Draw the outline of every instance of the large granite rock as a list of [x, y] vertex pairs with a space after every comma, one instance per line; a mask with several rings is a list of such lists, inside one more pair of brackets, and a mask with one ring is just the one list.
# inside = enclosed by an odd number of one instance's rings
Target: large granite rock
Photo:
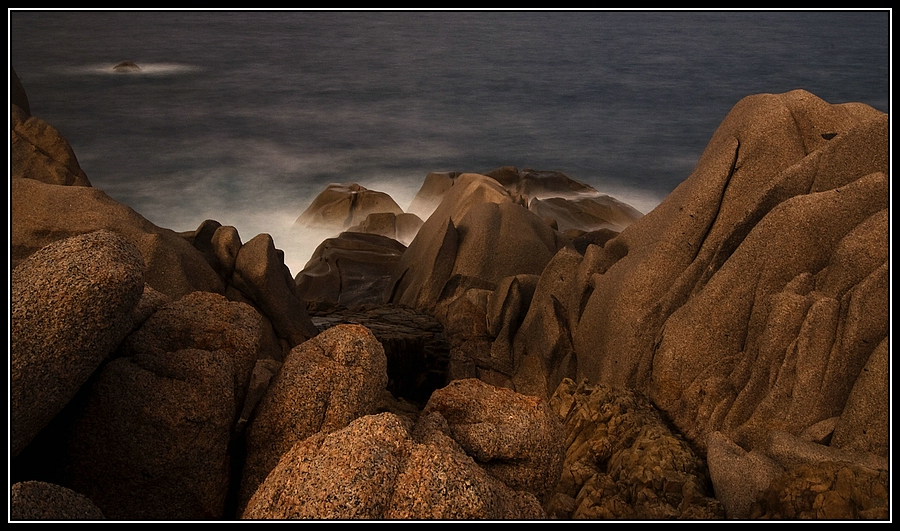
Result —
[[342, 429], [329, 433], [321, 432], [301, 441], [288, 450], [250, 500], [242, 517], [246, 519], [411, 519], [417, 520], [480, 519], [528, 520], [546, 516], [534, 492], [546, 493], [555, 480], [562, 458], [559, 421], [540, 401], [500, 389], [490, 389], [478, 380], [458, 383], [431, 401], [415, 425], [389, 412], [358, 418]]
[[457, 178], [439, 206], [423, 225], [396, 267], [392, 289], [385, 294], [388, 301], [430, 311], [441, 301], [450, 278], [472, 278], [494, 286], [504, 278], [518, 274], [539, 274], [550, 259], [564, 243], [557, 233], [538, 217], [513, 201], [511, 195], [495, 180], [479, 174], [463, 174]]
[[68, 414], [61, 432], [61, 483], [90, 497], [109, 519], [142, 520], [197, 519], [222, 519], [231, 482], [232, 448], [237, 433], [236, 424], [246, 397], [251, 394], [252, 376], [258, 358], [267, 354], [263, 323], [264, 319], [252, 307], [209, 292], [196, 292], [162, 306], [120, 345], [118, 358], [105, 365]]
[[80, 186], [91, 186], [89, 179], [81, 168], [71, 147], [55, 128], [39, 118], [12, 112], [11, 146], [11, 177], [32, 179], [49, 184]]
[[454, 380], [445, 387], [434, 392], [422, 413], [423, 418], [437, 413], [445, 421], [451, 437], [490, 474], [516, 490], [530, 492], [541, 501], [546, 501], [558, 482], [563, 465], [564, 447], [564, 428], [558, 417], [543, 400], [516, 393], [508, 389], [495, 387], [477, 379]]
[[184, 349], [159, 354], [143, 353], [109, 362], [92, 385], [81, 415], [76, 420], [67, 440], [63, 475], [67, 486], [90, 497], [108, 518], [128, 520], [208, 520], [222, 518], [229, 485], [230, 459], [228, 448], [236, 413], [234, 390], [235, 369], [231, 358], [219, 352], [195, 349]]
[[[853, 387], [875, 389], [882, 385], [856, 381], [888, 331], [888, 116], [862, 104], [831, 105], [804, 91], [752, 96], [741, 100], [718, 128], [693, 173], [658, 207], [602, 246], [589, 245], [583, 255], [564, 249], [545, 270], [528, 313], [513, 342], [516, 390], [548, 395], [566, 375], [644, 391], [702, 451], [708, 435], [718, 430], [747, 451], [759, 448], [773, 429], [797, 434], [828, 417], [843, 416], [845, 425], [862, 413], [857, 405], [844, 413]], [[886, 426], [887, 410], [870, 413]]]
[[17, 455], [31, 440], [71, 399], [103, 361], [109, 357], [134, 324], [130, 316], [142, 295], [144, 263], [138, 250], [127, 240], [109, 231], [97, 231], [55, 242], [33, 254], [11, 272], [10, 369], [11, 456]]
[[292, 350], [258, 405], [256, 414], [248, 425], [246, 434], [247, 454], [241, 484], [240, 504], [242, 508], [286, 452], [298, 442], [317, 433], [328, 433], [343, 428], [356, 418], [373, 413], [378, 399], [387, 384], [387, 363], [383, 348], [369, 330], [359, 325], [342, 324], [328, 329]]

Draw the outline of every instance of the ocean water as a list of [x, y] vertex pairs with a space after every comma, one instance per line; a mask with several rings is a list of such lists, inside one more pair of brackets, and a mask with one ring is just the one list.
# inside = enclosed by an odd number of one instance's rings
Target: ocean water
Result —
[[[489, 171], [503, 165], [559, 171], [648, 212], [689, 175], [714, 130], [734, 104], [746, 95], [805, 89], [832, 103], [859, 101], [890, 113], [890, 11], [197, 11], [31, 11], [9, 10], [9, 58], [28, 94], [32, 114], [49, 122], [68, 139], [92, 184], [160, 226], [179, 231], [194, 230], [205, 218], [236, 227], [245, 242], [262, 232], [271, 234], [294, 275], [300, 271], [322, 235], [292, 231], [293, 222], [329, 182], [354, 183], [390, 193], [404, 210], [429, 171]], [[142, 68], [138, 75], [113, 73], [113, 65], [130, 59]]]

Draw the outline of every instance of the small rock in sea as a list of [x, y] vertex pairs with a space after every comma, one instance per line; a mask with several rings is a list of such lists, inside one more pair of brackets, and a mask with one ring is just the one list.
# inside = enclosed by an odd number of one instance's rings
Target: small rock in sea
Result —
[[132, 73], [139, 72], [141, 69], [137, 64], [130, 60], [126, 60], [119, 63], [113, 67], [113, 71], [123, 73]]

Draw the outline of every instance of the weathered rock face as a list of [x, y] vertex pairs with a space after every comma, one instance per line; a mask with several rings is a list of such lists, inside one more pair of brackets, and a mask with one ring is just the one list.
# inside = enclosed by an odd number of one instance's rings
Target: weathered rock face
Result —
[[11, 198], [10, 254], [13, 267], [39, 249], [55, 241], [103, 229], [118, 233], [130, 241], [139, 249], [145, 263], [144, 280], [156, 290], [176, 299], [197, 290], [221, 293], [225, 290], [221, 279], [198, 252], [183, 238], [173, 231], [156, 226], [126, 206], [115, 201], [102, 191], [88, 186], [62, 186], [43, 183], [33, 179], [12, 178], [11, 183]]
[[92, 186], [87, 176], [81, 168], [71, 147], [56, 129], [37, 117], [19, 115], [13, 111], [12, 117], [11, 146], [11, 177], [32, 179], [49, 184], [81, 186]]
[[401, 215], [403, 211], [389, 195], [385, 193], [368, 189], [356, 183], [350, 184], [331, 184], [315, 198], [308, 208], [299, 216], [295, 223], [295, 228], [318, 228], [339, 231], [345, 230], [364, 221], [370, 214], [387, 212]]
[[848, 463], [826, 462], [802, 465], [776, 479], [753, 506], [749, 518], [763, 520], [807, 520], [811, 519], [832, 520], [888, 520], [890, 516], [889, 503], [889, 486], [890, 476], [888, 470], [876, 470]]
[[644, 215], [632, 207], [607, 195], [597, 193], [588, 196], [568, 198], [562, 197], [534, 198], [528, 204], [528, 209], [543, 219], [551, 219], [555, 222], [557, 229], [562, 232], [577, 230], [588, 232], [603, 229], [619, 232], [642, 217]]
[[83, 410], [67, 440], [64, 471], [65, 485], [90, 497], [109, 519], [147, 520], [216, 519], [222, 517], [229, 484], [230, 461], [228, 447], [236, 413], [234, 390], [235, 370], [232, 358], [219, 352], [195, 349], [156, 353], [142, 353], [114, 360], [106, 365], [93, 384]]
[[638, 520], [673, 519], [721, 519], [724, 515], [723, 508], [712, 495], [705, 464], [680, 437], [670, 431], [659, 414], [642, 395], [630, 391], [601, 385], [576, 384], [567, 378], [560, 385], [551, 399], [550, 406], [564, 420], [567, 446], [562, 476], [546, 511], [551, 518], [570, 519], [615, 519]]
[[489, 473], [513, 489], [532, 493], [542, 502], [548, 498], [560, 477], [565, 449], [563, 427], [557, 415], [540, 399], [519, 394], [508, 389], [495, 387], [476, 379], [454, 380], [445, 387], [434, 392], [422, 414], [423, 418], [437, 413], [445, 420], [451, 437]]
[[141, 327], [125, 339], [120, 349], [122, 356], [133, 356], [142, 354], [161, 356], [168, 352], [192, 349], [214, 352], [229, 359], [227, 363], [233, 370], [231, 394], [240, 408], [246, 394], [253, 369], [258, 359], [275, 357], [276, 353], [264, 318], [251, 307], [243, 303], [229, 301], [221, 295], [205, 292], [194, 292], [157, 310]]
[[398, 241], [386, 236], [347, 231], [337, 237], [327, 239], [320, 244], [302, 271], [297, 274], [295, 280], [300, 298], [308, 302], [327, 303], [352, 307], [369, 304], [381, 304], [384, 292], [389, 286], [395, 267], [406, 248]]
[[257, 411], [247, 428], [247, 455], [241, 486], [241, 507], [245, 504], [281, 458], [294, 444], [320, 432], [327, 433], [343, 428], [358, 417], [374, 413], [377, 400], [387, 384], [387, 363], [383, 348], [368, 329], [358, 325], [338, 325], [325, 331], [291, 351], [257, 407]]
[[391, 413], [366, 416], [333, 433], [319, 433], [295, 444], [280, 461], [253, 496], [242, 516], [247, 519], [317, 518], [324, 519], [530, 519], [545, 517], [534, 491], [545, 492], [554, 481], [562, 459], [561, 440], [557, 438], [560, 423], [542, 402], [473, 380], [453, 385], [430, 402], [415, 426]]
[[59, 521], [80, 520], [104, 520], [104, 514], [85, 496], [64, 487], [49, 483], [37, 481], [26, 481], [13, 484], [10, 489], [10, 519], [14, 521], [25, 520], [55, 520]]
[[109, 231], [98, 231], [55, 242], [30, 256], [11, 272], [10, 372], [11, 456], [17, 455], [31, 440], [72, 398], [93, 372], [112, 352], [130, 330], [133, 323], [131, 315], [143, 293], [143, 261], [139, 252], [128, 240]]
[[[751, 96], [739, 102], [717, 130], [692, 175], [658, 207], [601, 247], [589, 245], [583, 257], [568, 251], [559, 254], [543, 274], [530, 309], [512, 344], [516, 357], [516, 389], [549, 394], [566, 372], [600, 383], [646, 391], [695, 444], [704, 449], [707, 434], [719, 430], [747, 451], [760, 446], [772, 429], [796, 434], [824, 419], [843, 415], [849, 396], [870, 356], [887, 335], [888, 296], [887, 271], [888, 116], [861, 104], [830, 105], [802, 90], [784, 94]], [[887, 411], [876, 414], [885, 425]], [[859, 383], [860, 392], [872, 383]]]

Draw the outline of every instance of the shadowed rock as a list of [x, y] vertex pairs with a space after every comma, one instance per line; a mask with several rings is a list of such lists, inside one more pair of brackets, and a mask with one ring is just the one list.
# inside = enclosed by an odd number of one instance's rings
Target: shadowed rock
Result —
[[406, 247], [396, 240], [385, 236], [350, 231], [341, 233], [338, 237], [327, 239], [320, 244], [304, 268], [295, 278], [299, 298], [309, 302], [324, 302], [352, 307], [361, 305], [382, 303], [384, 291], [389, 288], [394, 269]]
[[[530, 398], [497, 389], [466, 395], [465, 389], [481, 388], [482, 382], [470, 381], [447, 393], [426, 410], [415, 426], [391, 413], [360, 417], [338, 431], [317, 434], [297, 443], [286, 453], [253, 496], [243, 514], [244, 519], [410, 519], [429, 520], [452, 519], [537, 519], [545, 516], [538, 500], [530, 490], [544, 491], [562, 459], [562, 449], [552, 436], [554, 417]], [[489, 404], [479, 406], [479, 398], [485, 398]], [[490, 404], [501, 407], [492, 414]]]
[[13, 112], [10, 155], [11, 159], [11, 178], [25, 178], [56, 185], [91, 186], [90, 181], [80, 166], [74, 152], [66, 139], [61, 136], [57, 130], [44, 121], [36, 117], [22, 115], [18, 116]]
[[406, 246], [414, 239], [423, 222], [416, 214], [407, 213], [381, 212], [369, 214], [363, 222], [347, 229], [348, 232], [375, 234], [396, 240]]
[[889, 499], [890, 476], [887, 470], [875, 470], [853, 464], [826, 461], [821, 463], [801, 465], [777, 478], [752, 506], [750, 513], [750, 519], [767, 520], [886, 520], [890, 518]]
[[280, 338], [285, 339], [291, 348], [319, 333], [310, 320], [304, 303], [297, 295], [296, 288], [288, 268], [284, 265], [283, 256], [278, 254], [271, 236], [267, 234], [260, 234], [241, 246], [235, 259], [232, 280], [233, 285], [251, 299], [271, 321], [274, 329]]
[[29, 520], [57, 520], [61, 521], [78, 520], [103, 520], [104, 516], [92, 501], [83, 495], [61, 486], [49, 483], [37, 481], [26, 481], [13, 484], [10, 489], [10, 499], [9, 503], [10, 519], [14, 521]]
[[112, 69], [114, 72], [121, 73], [137, 73], [141, 71], [141, 68], [137, 64], [130, 60], [125, 60], [115, 65]]
[[11, 456], [17, 455], [31, 440], [71, 399], [99, 365], [109, 356], [130, 330], [133, 323], [131, 315], [143, 293], [143, 263], [139, 251], [127, 240], [109, 231], [99, 231], [55, 242], [32, 255], [11, 272], [10, 368]]
[[109, 362], [92, 385], [82, 413], [74, 423], [65, 452], [65, 469], [66, 484], [90, 497], [109, 519], [145, 520], [216, 519], [222, 516], [229, 483], [229, 443], [236, 413], [234, 390], [235, 370], [232, 358], [219, 352], [195, 349], [141, 353]]

